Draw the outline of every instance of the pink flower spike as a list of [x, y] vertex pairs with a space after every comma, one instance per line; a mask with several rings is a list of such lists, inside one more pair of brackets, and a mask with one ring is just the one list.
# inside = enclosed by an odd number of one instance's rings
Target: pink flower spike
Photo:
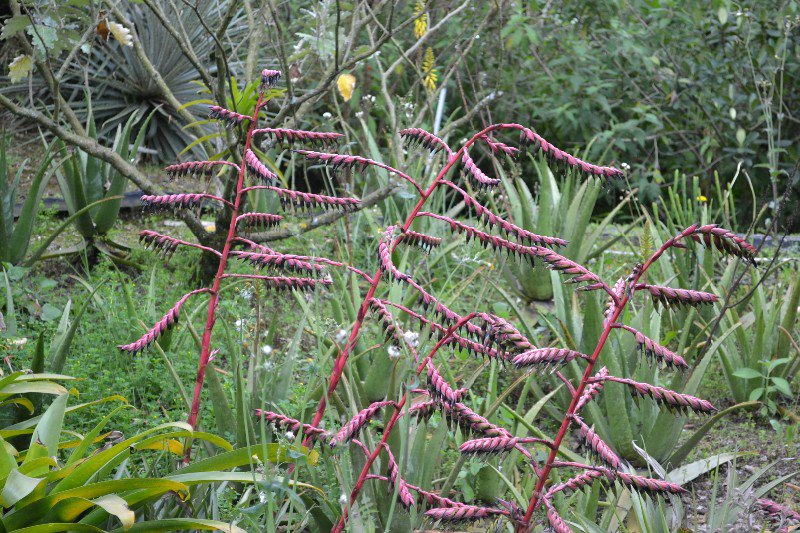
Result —
[[258, 228], [269, 228], [277, 226], [283, 219], [283, 217], [279, 215], [264, 213], [251, 212], [242, 214], [237, 217], [237, 229]]
[[644, 284], [635, 284], [636, 291], [644, 290], [648, 291], [655, 302], [667, 306], [678, 306], [682, 305], [695, 307], [704, 304], [711, 304], [718, 301], [718, 297], [713, 294], [701, 291]]
[[520, 439], [513, 437], [493, 437], [489, 438], [483, 438], [466, 441], [460, 447], [460, 453], [464, 455], [498, 455], [502, 456], [515, 449], [519, 449], [525, 456], [530, 458], [530, 453], [520, 446]]
[[343, 134], [335, 132], [320, 132], [290, 129], [286, 128], [261, 128], [253, 130], [253, 135], [265, 135], [270, 137], [277, 141], [292, 144], [296, 142], [305, 142], [327, 144], [341, 138]]
[[679, 393], [674, 391], [646, 383], [636, 381], [631, 379], [612, 376], [605, 376], [604, 381], [611, 381], [627, 385], [637, 396], [649, 396], [659, 404], [680, 411], [685, 411], [690, 409], [697, 412], [706, 413], [716, 412], [716, 408], [708, 401], [686, 394]]
[[406, 243], [413, 246], [417, 246], [428, 254], [432, 248], [437, 247], [441, 244], [442, 239], [437, 237], [427, 235], [410, 230], [407, 230], [401, 234], [400, 242]]
[[264, 69], [261, 73], [261, 82], [260, 89], [262, 93], [267, 89], [276, 85], [278, 81], [281, 76], [281, 71], [268, 69]]
[[172, 178], [185, 175], [196, 176], [198, 175], [211, 176], [215, 170], [226, 166], [234, 169], [238, 172], [239, 166], [231, 162], [222, 160], [213, 160], [211, 161], [193, 161], [175, 164], [165, 167], [165, 172]]
[[526, 351], [515, 356], [512, 361], [514, 365], [518, 368], [537, 365], [541, 365], [541, 368], [546, 368], [554, 364], [565, 364], [577, 358], [584, 359], [590, 359], [587, 355], [573, 350], [554, 348], [543, 348], [541, 349], [535, 349]]
[[622, 461], [599, 436], [595, 431], [591, 428], [579, 417], [576, 414], [573, 419], [580, 429], [580, 437], [588, 448], [605, 464], [610, 468], [617, 470], [622, 467]]
[[259, 409], [255, 409], [255, 415], [272, 424], [277, 428], [288, 430], [295, 432], [302, 432], [304, 436], [308, 437], [311, 441], [327, 439], [330, 435], [330, 433], [322, 429], [314, 427], [308, 424], [302, 424], [297, 420], [272, 412]]
[[521, 129], [521, 136], [520, 140], [521, 144], [531, 146], [534, 151], [541, 152], [549, 161], [561, 164], [567, 167], [573, 168], [591, 176], [595, 176], [602, 179], [619, 178], [625, 174], [620, 170], [610, 167], [603, 167], [585, 162], [580, 159], [557, 148], [548, 142], [542, 137], [528, 128]]
[[550, 500], [546, 498], [543, 499], [546, 508], [546, 512], [548, 520], [555, 533], [572, 533], [572, 530], [558, 513]]
[[199, 289], [188, 293], [181, 297], [167, 313], [149, 330], [139, 339], [133, 343], [122, 345], [118, 345], [117, 348], [135, 355], [148, 347], [160, 337], [165, 332], [172, 328], [178, 322], [180, 309], [189, 297], [202, 292], [207, 292], [207, 289]]
[[155, 210], [164, 209], [193, 208], [198, 208], [213, 202], [223, 205], [228, 205], [228, 202], [221, 198], [212, 195], [201, 193], [183, 193], [181, 194], [159, 195], [142, 195], [140, 198], [142, 204], [145, 209]]
[[450, 522], [475, 521], [488, 518], [494, 515], [506, 514], [507, 511], [483, 507], [468, 505], [463, 506], [442, 508], [433, 508], [425, 512], [425, 516], [436, 521]]
[[757, 254], [757, 249], [731, 231], [719, 227], [715, 224], [707, 225], [696, 227], [689, 237], [693, 240], [704, 245], [706, 248], [710, 249], [715, 247], [722, 252], [743, 258], [755, 266], [755, 257]]
[[239, 251], [232, 251], [231, 256], [243, 261], [248, 261], [258, 268], [279, 269], [305, 274], [314, 274], [324, 271], [324, 266], [307, 261], [291, 254], [272, 253], [268, 254]]
[[259, 159], [253, 151], [248, 149], [245, 153], [245, 162], [248, 169], [259, 177], [261, 181], [267, 184], [274, 184], [277, 180], [277, 175], [268, 169]]
[[434, 153], [440, 150], [444, 150], [449, 155], [453, 154], [448, 145], [441, 139], [435, 135], [419, 128], [409, 128], [407, 129], [400, 130], [399, 134], [403, 139], [410, 144], [420, 145], [426, 149]]
[[391, 401], [373, 402], [366, 408], [359, 412], [349, 421], [342, 428], [328, 443], [333, 448], [342, 443], [346, 443], [356, 437], [362, 428], [379, 413], [382, 408], [395, 404]]
[[314, 207], [318, 207], [325, 210], [334, 209], [346, 212], [352, 212], [358, 210], [362, 204], [358, 198], [340, 198], [321, 195], [280, 188], [272, 186], [268, 186], [267, 188], [277, 193], [283, 210], [291, 209], [297, 211], [307, 210]]
[[464, 149], [462, 157], [462, 162], [464, 165], [465, 174], [473, 180], [475, 187], [479, 190], [484, 190], [492, 188], [500, 183], [500, 179], [489, 178], [477, 165], [471, 157], [466, 149]]
[[209, 114], [210, 118], [219, 120], [230, 126], [237, 126], [244, 123], [248, 123], [251, 121], [251, 117], [215, 105], [211, 105]]
[[608, 375], [608, 369], [604, 366], [597, 372], [590, 382], [584, 389], [583, 393], [576, 404], [575, 413], [578, 413], [588, 402], [593, 400], [603, 388], [603, 381]]
[[462, 390], [458, 391], [454, 390], [452, 386], [444, 379], [435, 367], [430, 359], [426, 362], [427, 370], [427, 377], [428, 389], [432, 397], [433, 397], [452, 406], [459, 401], [464, 393]]
[[404, 509], [409, 510], [415, 505], [415, 500], [411, 493], [407, 484], [399, 474], [399, 469], [394, 457], [388, 445], [384, 443], [384, 448], [388, 456], [387, 475], [390, 487], [397, 488], [398, 500]]

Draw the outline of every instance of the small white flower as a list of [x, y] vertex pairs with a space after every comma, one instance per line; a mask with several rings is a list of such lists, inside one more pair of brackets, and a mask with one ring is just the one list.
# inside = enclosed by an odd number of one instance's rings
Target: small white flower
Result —
[[265, 344], [261, 349], [263, 355], [267, 356], [272, 353], [273, 349], [273, 347]]
[[332, 114], [329, 112], [324, 112], [322, 116], [324, 120], [331, 120], [332, 118]]
[[133, 47], [133, 38], [129, 29], [115, 22], [110, 22], [108, 25], [108, 29], [112, 34], [114, 38], [124, 46]]
[[291, 431], [287, 431], [285, 434], [285, 438], [289, 441], [294, 441], [295, 437], [295, 434]]
[[240, 295], [245, 299], [249, 301], [251, 299], [253, 292], [251, 289], [247, 288], [240, 291]]
[[245, 326], [246, 322], [242, 319], [238, 319], [234, 324], [237, 331], [241, 331], [244, 326]]
[[404, 334], [404, 338], [409, 345], [416, 348], [419, 344], [419, 333], [412, 331], [405, 331]]
[[343, 506], [347, 504], [349, 500], [346, 494], [342, 493], [339, 498], [339, 504]]
[[347, 331], [343, 329], [339, 329], [335, 337], [336, 342], [340, 344], [344, 343], [348, 338], [348, 331]]
[[387, 349], [388, 355], [392, 358], [397, 358], [401, 355], [401, 351], [398, 346], [392, 345]]
[[620, 166], [621, 166], [622, 170], [626, 172], [630, 170], [631, 166], [627, 163], [623, 162]]
[[258, 494], [259, 499], [262, 504], [266, 502], [267, 498], [267, 496], [265, 492], [261, 491]]
[[362, 118], [364, 113], [362, 112], [364, 111], [358, 111], [355, 113], [355, 117], [358, 118]]

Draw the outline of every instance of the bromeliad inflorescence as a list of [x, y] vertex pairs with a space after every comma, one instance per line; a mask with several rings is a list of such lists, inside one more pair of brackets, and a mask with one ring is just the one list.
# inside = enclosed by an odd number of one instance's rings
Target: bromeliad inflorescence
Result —
[[[334, 531], [342, 530], [366, 480], [383, 480], [393, 489], [401, 506], [427, 505], [426, 517], [437, 522], [458, 522], [507, 518], [518, 531], [529, 531], [535, 524], [534, 512], [543, 508], [542, 518], [559, 533], [571, 531], [568, 524], [555, 507], [556, 494], [600, 482], [619, 483], [631, 490], [668, 495], [684, 492], [677, 484], [636, 474], [583, 419], [580, 411], [596, 399], [608, 382], [626, 385], [634, 396], [645, 397], [670, 410], [709, 413], [716, 409], [709, 401], [623, 376], [613, 376], [606, 368], [594, 369], [611, 332], [633, 335], [644, 357], [672, 369], [683, 370], [689, 367], [684, 358], [620, 320], [633, 298], [648, 297], [664, 307], [708, 305], [718, 301], [713, 294], [646, 283], [644, 279], [651, 265], [668, 250], [685, 248], [692, 241], [753, 262], [756, 250], [731, 232], [712, 225], [692, 225], [662, 245], [642, 264], [631, 267], [630, 274], [611, 285], [585, 266], [566, 258], [556, 250], [567, 242], [555, 236], [541, 236], [521, 228], [492, 211], [466, 189], [470, 187], [482, 193], [502, 183], [481, 169], [473, 156], [481, 145], [492, 155], [516, 156], [520, 149], [530, 148], [566, 172], [578, 172], [604, 182], [623, 176], [619, 169], [588, 163], [556, 147], [529, 128], [516, 124], [496, 124], [483, 129], [455, 150], [436, 135], [417, 128], [400, 131], [402, 138], [444, 157], [444, 165], [430, 184], [421, 184], [411, 176], [376, 161], [356, 156], [300, 150], [307, 158], [334, 166], [361, 169], [374, 166], [392, 171], [417, 189], [419, 199], [404, 223], [388, 227], [380, 237], [376, 252], [380, 266], [373, 276], [362, 275], [370, 283], [350, 335], [336, 358], [328, 385], [310, 425], [282, 417], [279, 425], [303, 428], [306, 445], [321, 440], [338, 447], [349, 441], [367, 458]], [[534, 265], [539, 264], [569, 277], [565, 282], [579, 285], [579, 291], [604, 291], [608, 297], [601, 334], [591, 355], [560, 347], [537, 347], [509, 321], [481, 311], [462, 315], [447, 307], [408, 273], [397, 268], [391, 258], [398, 245], [416, 245], [427, 251], [441, 244], [441, 240], [409, 229], [414, 221], [423, 218], [441, 222], [453, 234]], [[525, 509], [499, 499], [496, 506], [473, 506], [406, 483], [386, 442], [398, 420], [405, 415], [426, 419], [436, 413], [474, 438], [460, 445], [461, 454], [484, 457], [503, 455], [517, 451], [527, 458], [536, 486]], [[553, 369], [571, 393], [571, 401], [554, 439], [518, 437], [480, 416], [466, 404], [466, 391], [450, 383], [438, 369], [433, 357], [445, 346], [464, 348], [467, 352], [530, 372]], [[329, 397], [334, 393], [369, 312], [380, 321], [390, 351], [399, 352], [398, 347], [406, 346], [425, 388], [406, 390], [398, 400], [387, 399], [364, 408], [337, 433], [317, 434]], [[447, 189], [483, 222], [483, 228], [423, 209], [434, 190]], [[394, 314], [399, 313], [439, 340], [424, 357], [407, 340]], [[571, 428], [599, 464], [559, 461], [558, 454]], [[375, 295], [382, 280], [402, 285], [417, 297], [418, 310]], [[379, 443], [371, 450], [353, 437], [384, 409], [390, 409]], [[572, 361], [585, 367], [582, 378], [574, 384], [556, 369]], [[510, 130], [520, 132], [520, 148], [496, 140], [495, 135]], [[385, 451], [390, 469], [384, 477], [371, 472], [373, 463]], [[446, 179], [449, 172], [460, 164], [465, 185]], [[562, 483], [554, 483], [550, 478], [554, 469], [574, 474]], [[283, 415], [259, 410], [258, 415], [274, 421]], [[410, 406], [412, 395], [425, 399]], [[537, 451], [546, 454], [543, 463], [537, 460]]]
[[[183, 163], [167, 167], [171, 174], [202, 174], [236, 168], [238, 179], [233, 200], [206, 194], [143, 197], [144, 203], [157, 208], [197, 208], [209, 203], [231, 211], [231, 223], [222, 249], [214, 249], [144, 230], [141, 240], [168, 255], [183, 246], [199, 248], [220, 258], [213, 286], [186, 294], [141, 340], [119, 347], [133, 353], [142, 350], [177, 321], [181, 307], [189, 296], [208, 293], [209, 303], [190, 424], [196, 424], [203, 377], [211, 352], [211, 335], [222, 281], [237, 277], [261, 280], [271, 288], [311, 290], [331, 280], [321, 276], [327, 267], [349, 269], [368, 285], [350, 334], [334, 361], [326, 392], [321, 397], [310, 424], [262, 409], [256, 415], [291, 434], [303, 434], [306, 446], [319, 442], [338, 448], [350, 446], [367, 458], [333, 531], [341, 531], [367, 480], [387, 482], [403, 508], [426, 505], [425, 516], [439, 522], [509, 519], [518, 531], [529, 531], [537, 522], [534, 513], [559, 533], [571, 530], [554, 503], [558, 493], [576, 490], [596, 482], [619, 483], [631, 490], [670, 495], [684, 491], [677, 484], [636, 474], [582, 418], [582, 410], [600, 395], [609, 381], [627, 386], [631, 394], [653, 401], [668, 409], [709, 413], [715, 410], [711, 402], [659, 386], [611, 374], [605, 367], [594, 369], [611, 334], [632, 335], [647, 359], [681, 371], [689, 366], [682, 357], [622, 321], [623, 313], [634, 298], [644, 297], [666, 307], [708, 305], [717, 301], [713, 294], [646, 283], [649, 267], [669, 250], [679, 250], [694, 242], [753, 262], [756, 250], [735, 234], [714, 225], [693, 225], [667, 241], [642, 264], [633, 265], [629, 274], [611, 285], [589, 269], [557, 252], [567, 241], [527, 231], [489, 209], [469, 188], [482, 192], [498, 187], [502, 181], [481, 170], [476, 157], [482, 147], [489, 156], [512, 157], [528, 147], [566, 172], [576, 172], [604, 182], [622, 177], [622, 170], [588, 163], [552, 145], [532, 129], [511, 122], [484, 127], [456, 150], [436, 135], [417, 128], [400, 131], [401, 137], [445, 158], [442, 167], [429, 184], [378, 161], [347, 154], [296, 149], [297, 154], [335, 168], [361, 170], [372, 167], [383, 169], [412, 185], [419, 197], [405, 221], [384, 229], [374, 252], [380, 266], [373, 275], [331, 259], [284, 254], [248, 239], [248, 230], [281, 223], [279, 214], [243, 212], [246, 191], [265, 190], [277, 195], [284, 210], [300, 211], [330, 209], [349, 212], [359, 208], [359, 200], [318, 195], [279, 187], [277, 177], [250, 148], [255, 135], [267, 136], [277, 142], [330, 144], [339, 134], [257, 127], [266, 89], [277, 81], [279, 72], [266, 70], [262, 76], [262, 91], [252, 117], [214, 106], [212, 116], [236, 128], [248, 128], [240, 163], [215, 161]], [[509, 321], [479, 310], [461, 315], [444, 304], [409, 273], [401, 271], [393, 262], [393, 253], [401, 244], [428, 251], [441, 245], [442, 239], [410, 229], [414, 222], [425, 218], [457, 236], [534, 265], [539, 264], [564, 275], [582, 291], [604, 291], [607, 296], [602, 332], [591, 355], [562, 347], [537, 347]], [[498, 499], [495, 506], [474, 506], [407, 482], [387, 442], [400, 417], [430, 418], [435, 413], [473, 438], [460, 445], [461, 454], [483, 458], [520, 452], [537, 482], [526, 506]], [[451, 383], [439, 369], [434, 358], [443, 347], [457, 349], [529, 372], [552, 369], [566, 386], [572, 400], [553, 439], [514, 436], [510, 431], [487, 420], [468, 405], [467, 390]], [[398, 399], [387, 398], [366, 406], [336, 432], [319, 428], [330, 398], [334, 395], [368, 315], [378, 319], [391, 354], [400, 354], [404, 346], [412, 361], [412, 373], [423, 388], [406, 388]], [[444, 190], [460, 200], [483, 224], [482, 229], [448, 216], [422, 210], [436, 190]], [[575, 430], [578, 438], [598, 464], [558, 460], [568, 431]], [[227, 260], [232, 257], [264, 270], [290, 272], [302, 277], [226, 273]], [[416, 336], [404, 331], [394, 315], [401, 315], [438, 340], [427, 353], [419, 351]], [[377, 295], [382, 281], [397, 284], [416, 297], [416, 307]], [[358, 438], [383, 411], [387, 414], [380, 440], [371, 450]], [[574, 383], [557, 370], [567, 362], [584, 366], [582, 378]], [[509, 130], [521, 135], [518, 148], [496, 138]], [[372, 472], [373, 463], [384, 453], [388, 467], [383, 476]], [[460, 185], [446, 178], [458, 166], [464, 177]], [[573, 473], [557, 483], [550, 479], [553, 470]], [[247, 250], [232, 250], [232, 246], [245, 246]]]
[[[251, 148], [254, 136], [270, 136], [280, 141], [320, 143], [329, 143], [341, 136], [337, 133], [325, 133], [279, 128], [258, 128], [267, 101], [266, 91], [277, 83], [281, 72], [274, 70], [264, 70], [261, 74], [260, 93], [252, 115], [248, 116], [217, 106], [211, 106], [210, 116], [229, 126], [245, 128], [240, 162], [214, 160], [184, 162], [165, 167], [169, 176], [209, 176], [218, 172], [224, 179], [237, 180], [232, 199], [204, 193], [141, 196], [142, 205], [150, 209], [199, 209], [209, 205], [230, 211], [230, 222], [225, 240], [218, 249], [186, 241], [148, 230], [140, 232], [140, 241], [168, 257], [181, 247], [195, 248], [217, 256], [219, 264], [211, 287], [193, 291], [183, 296], [163, 318], [136, 341], [118, 347], [133, 355], [147, 348], [178, 321], [181, 308], [191, 296], [208, 295], [207, 318], [202, 340], [199, 365], [188, 423], [196, 428], [205, 373], [212, 353], [211, 342], [221, 288], [226, 279], [247, 278], [276, 290], [312, 290], [332, 282], [324, 274], [324, 265], [341, 265], [323, 258], [304, 258], [271, 250], [248, 239], [251, 231], [279, 224], [284, 218], [276, 213], [247, 212], [247, 191], [265, 190], [277, 195], [284, 210], [292, 212], [313, 209], [354, 211], [360, 207], [359, 199], [332, 197], [301, 192], [279, 187], [277, 175], [262, 162]], [[258, 268], [297, 274], [306, 277], [272, 276], [253, 274], [226, 274], [227, 261], [231, 258], [249, 262]], [[249, 251], [233, 250], [234, 246], [246, 246]], [[311, 430], [309, 434], [318, 437], [320, 432]], [[293, 431], [300, 431], [300, 426], [290, 426]]]

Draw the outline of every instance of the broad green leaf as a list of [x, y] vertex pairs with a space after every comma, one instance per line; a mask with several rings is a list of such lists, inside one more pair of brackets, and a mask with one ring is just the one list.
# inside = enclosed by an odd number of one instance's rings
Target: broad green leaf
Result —
[[762, 374], [754, 369], [748, 368], [742, 368], [737, 370], [733, 374], [734, 376], [745, 379], [750, 379], [761, 378]]
[[[158, 531], [206, 530], [211, 531], [220, 531], [224, 533], [247, 533], [247, 531], [231, 524], [213, 520], [190, 518], [173, 518], [168, 519], [149, 521], [134, 524], [130, 529], [124, 530], [130, 533], [146, 533]], [[113, 533], [121, 533], [123, 529], [113, 530]]]
[[0, 505], [6, 508], [10, 508], [20, 500], [32, 492], [44, 480], [37, 478], [29, 477], [21, 473], [15, 469], [10, 472], [0, 493]]
[[47, 449], [48, 455], [52, 457], [57, 454], [59, 441], [69, 394], [64, 394], [57, 397], [51, 404], [42, 416], [33, 433], [32, 442], [41, 442]]

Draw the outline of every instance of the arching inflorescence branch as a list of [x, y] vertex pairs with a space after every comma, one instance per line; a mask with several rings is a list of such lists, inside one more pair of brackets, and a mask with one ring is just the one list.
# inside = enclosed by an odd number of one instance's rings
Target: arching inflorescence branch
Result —
[[188, 293], [181, 297], [165, 315], [137, 341], [127, 344], [117, 346], [120, 350], [128, 352], [134, 355], [142, 351], [148, 347], [154, 342], [163, 334], [174, 326], [178, 321], [181, 308], [190, 297], [196, 294], [207, 292], [207, 289], [199, 289]]
[[[122, 350], [135, 354], [148, 346], [177, 322], [180, 309], [190, 295], [200, 292], [209, 293], [205, 327], [201, 339], [200, 357], [188, 422], [194, 429], [197, 425], [201, 395], [206, 369], [211, 357], [212, 332], [214, 328], [222, 283], [230, 279], [238, 280], [245, 279], [277, 291], [312, 291], [332, 283], [330, 277], [320, 277], [324, 264], [345, 267], [342, 263], [319, 258], [309, 260], [302, 256], [281, 253], [267, 249], [245, 252], [232, 249], [240, 241], [252, 246], [258, 246], [241, 234], [254, 229], [274, 227], [284, 219], [275, 213], [248, 212], [248, 190], [267, 189], [277, 194], [284, 209], [300, 210], [315, 207], [351, 211], [361, 205], [357, 199], [318, 195], [274, 186], [278, 179], [277, 174], [265, 165], [253, 150], [254, 135], [270, 136], [278, 140], [315, 143], [332, 141], [340, 137], [339, 133], [313, 132], [281, 128], [255, 128], [269, 97], [267, 91], [277, 83], [280, 77], [280, 71], [265, 69], [261, 73], [258, 99], [250, 116], [215, 105], [210, 107], [210, 116], [224, 125], [235, 126], [233, 133], [240, 136], [237, 148], [241, 164], [220, 160], [182, 162], [165, 167], [169, 176], [210, 175], [224, 168], [232, 168], [237, 172], [225, 188], [231, 196], [223, 197], [203, 192], [142, 197], [142, 204], [152, 208], [201, 208], [208, 204], [217, 204], [231, 213], [225, 239], [216, 247], [205, 246], [147, 230], [140, 233], [140, 241], [169, 257], [180, 245], [195, 248], [219, 258], [216, 274], [210, 287], [190, 293], [181, 298], [163, 318], [140, 339], [132, 343], [118, 346]], [[278, 426], [301, 432], [309, 439], [328, 438], [327, 433], [310, 424], [302, 425], [296, 420], [264, 412], [269, 421]], [[230, 256], [250, 263], [260, 269], [265, 268], [312, 277], [271, 276], [226, 272]], [[188, 448], [186, 461], [191, 457]], [[220, 172], [220, 178], [227, 178]]]

